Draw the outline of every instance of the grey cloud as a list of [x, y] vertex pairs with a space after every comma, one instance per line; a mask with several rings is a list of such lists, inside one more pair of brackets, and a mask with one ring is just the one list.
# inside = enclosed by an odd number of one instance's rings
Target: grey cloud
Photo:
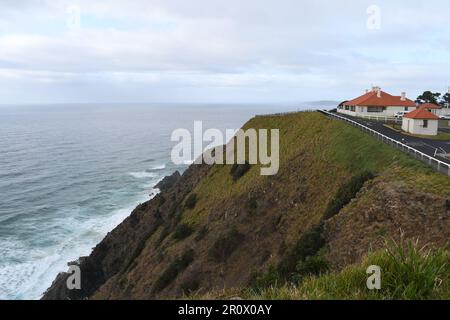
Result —
[[[374, 83], [397, 90], [408, 90], [415, 93], [423, 89], [441, 90], [447, 86], [445, 72], [450, 61], [450, 49], [448, 45], [450, 26], [446, 23], [450, 10], [450, 4], [445, 1], [360, 1], [344, 0], [340, 1], [256, 0], [241, 1], [179, 0], [129, 1], [114, 0], [108, 1], [79, 0], [75, 1], [20, 1], [0, 2], [0, 92], [6, 100], [21, 101], [17, 89], [24, 85], [32, 96], [53, 100], [76, 101], [78, 96], [95, 101], [110, 101], [114, 96], [104, 96], [110, 87], [119, 93], [117, 99], [156, 101], [176, 99], [193, 100], [268, 100], [273, 101], [327, 99], [340, 100]], [[66, 30], [66, 9], [75, 3], [81, 8], [82, 29], [76, 32]], [[381, 30], [367, 30], [367, 7], [375, 2], [381, 10]]]

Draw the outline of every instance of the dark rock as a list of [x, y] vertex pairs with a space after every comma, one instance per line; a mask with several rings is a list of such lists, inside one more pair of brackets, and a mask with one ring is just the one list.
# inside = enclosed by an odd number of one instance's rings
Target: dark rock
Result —
[[[181, 178], [179, 171], [172, 174], [170, 180], [173, 184], [169, 190], [163, 191], [153, 199], [135, 208], [131, 214], [99, 243], [88, 257], [83, 257], [73, 263], [80, 267], [81, 277], [81, 289], [68, 290], [67, 281], [70, 276], [68, 272], [63, 272], [58, 275], [50, 287], [43, 295], [42, 300], [81, 300], [90, 298], [106, 281], [131, 269], [136, 258], [143, 250], [148, 239], [165, 221], [169, 221], [171, 207], [160, 207], [160, 198], [173, 199], [173, 206], [179, 206], [195, 184], [206, 175], [210, 167], [206, 165], [196, 165], [187, 169]], [[144, 204], [147, 210], [141, 210]], [[169, 184], [164, 184], [163, 188]]]
[[179, 180], [181, 177], [181, 173], [180, 175], [179, 171], [175, 171], [173, 174], [165, 177], [157, 184], [156, 183], [155, 188], [157, 188], [162, 191], [164, 191], [168, 190], [174, 186]]

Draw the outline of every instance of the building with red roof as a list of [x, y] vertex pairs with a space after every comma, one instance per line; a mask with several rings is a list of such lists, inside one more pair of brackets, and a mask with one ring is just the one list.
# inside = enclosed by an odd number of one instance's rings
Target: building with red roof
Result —
[[419, 107], [423, 107], [427, 109], [430, 112], [438, 116], [443, 115], [448, 109], [446, 110], [441, 107], [441, 106], [431, 103], [425, 103], [420, 105], [419, 106]]
[[415, 110], [408, 113], [403, 116], [402, 123], [402, 130], [413, 134], [424, 135], [437, 135], [438, 131], [438, 123], [439, 117], [431, 112], [430, 112], [428, 107], [425, 105], [421, 105]]
[[344, 102], [338, 106], [337, 111], [343, 113], [355, 116], [385, 116], [392, 117], [399, 112], [409, 112], [415, 110], [417, 106], [416, 106], [415, 102], [407, 98], [405, 93], [403, 93], [399, 96], [394, 96], [381, 90], [381, 87], [374, 87], [370, 90], [366, 90], [366, 93], [354, 99]]

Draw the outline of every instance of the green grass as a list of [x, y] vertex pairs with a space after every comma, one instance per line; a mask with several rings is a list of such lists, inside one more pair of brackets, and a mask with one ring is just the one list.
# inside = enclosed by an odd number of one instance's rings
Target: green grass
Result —
[[[272, 286], [259, 291], [249, 290], [244, 290], [240, 293], [247, 299], [406, 299], [410, 300], [427, 299], [450, 299], [449, 291], [450, 261], [450, 255], [444, 248], [432, 251], [424, 247], [418, 248], [415, 243], [409, 241], [399, 243], [391, 242], [386, 250], [370, 253], [366, 259], [360, 264], [348, 267], [340, 272], [327, 274], [317, 277], [306, 278], [299, 286], [291, 286], [287, 285], [280, 287]], [[371, 265], [381, 266], [381, 290], [368, 290], [366, 284], [368, 275], [365, 270]]]
[[[393, 171], [401, 172], [406, 170], [411, 177], [416, 178], [427, 184], [438, 182], [445, 185], [440, 189], [450, 191], [450, 180], [445, 181], [439, 178], [440, 174], [434, 172], [427, 165], [357, 129], [341, 121], [330, 119], [317, 112], [303, 112], [280, 116], [262, 116], [256, 117], [247, 122], [244, 128], [267, 129], [275, 128], [280, 130], [280, 170], [275, 177], [260, 176], [260, 164], [253, 165], [236, 181], [230, 173], [234, 167], [230, 165], [214, 165], [193, 191], [197, 196], [196, 207], [184, 214], [183, 221], [192, 225], [200, 224], [205, 220], [210, 209], [219, 203], [226, 203], [230, 199], [249, 192], [262, 185], [272, 178], [282, 177], [285, 181], [283, 188], [286, 195], [294, 191], [299, 181], [284, 179], [292, 172], [301, 172], [304, 184], [313, 186], [321, 197], [311, 202], [327, 204], [330, 197], [334, 195], [336, 190], [352, 176], [365, 172], [379, 173]], [[394, 181], [399, 179], [392, 174]], [[318, 212], [323, 208], [317, 208]]]
[[[299, 289], [302, 294], [314, 299], [391, 299], [448, 299], [449, 255], [443, 249], [435, 252], [428, 251], [423, 248], [418, 248], [410, 242], [406, 244], [396, 244], [385, 251], [378, 252], [370, 254], [365, 262], [360, 265], [349, 267], [338, 274], [331, 274], [316, 278], [311, 278], [304, 282]], [[366, 268], [370, 265], [377, 265], [381, 267], [381, 290], [368, 290], [366, 286]]]
[[450, 120], [439, 120], [439, 128], [446, 128], [450, 129]]

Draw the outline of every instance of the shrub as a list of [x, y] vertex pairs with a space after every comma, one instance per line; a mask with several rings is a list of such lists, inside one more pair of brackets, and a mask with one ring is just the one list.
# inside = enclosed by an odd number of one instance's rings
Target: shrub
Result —
[[176, 240], [182, 240], [186, 238], [191, 235], [194, 231], [194, 229], [190, 226], [186, 224], [181, 224], [177, 226], [174, 232], [172, 237]]
[[231, 169], [230, 172], [230, 173], [232, 176], [234, 181], [238, 180], [240, 178], [246, 173], [247, 173], [250, 168], [252, 167], [250, 165], [247, 161], [243, 164], [234, 164]]
[[200, 286], [200, 285], [198, 281], [194, 279], [195, 280], [191, 280], [185, 281], [182, 285], [181, 283], [180, 289], [182, 290], [183, 294], [190, 294], [198, 290]]
[[165, 238], [169, 235], [171, 228], [170, 224], [166, 223], [163, 227], [162, 229], [159, 237], [155, 244], [156, 248], [157, 247], [163, 242]]
[[169, 285], [177, 277], [179, 273], [185, 269], [192, 263], [194, 256], [194, 250], [190, 249], [184, 252], [182, 256], [176, 258], [167, 268], [163, 273], [156, 281], [153, 288], [153, 292], [159, 292]]
[[239, 246], [245, 237], [245, 236], [234, 228], [226, 234], [218, 238], [210, 249], [209, 252], [209, 256], [214, 260], [218, 262], [222, 262], [226, 261], [227, 257]]
[[282, 258], [278, 267], [278, 272], [279, 270], [281, 276], [287, 279], [296, 271], [296, 267], [300, 261], [304, 261], [307, 257], [315, 255], [324, 245], [325, 241], [322, 235], [323, 231], [323, 223], [316, 225], [304, 233], [302, 235], [297, 242], [292, 250], [291, 250], [284, 256]]
[[195, 206], [197, 202], [197, 195], [194, 193], [193, 193], [189, 195], [185, 202], [185, 206], [189, 209], [193, 209]]
[[207, 226], [203, 226], [198, 232], [195, 238], [195, 241], [199, 241], [203, 239], [206, 235], [208, 231], [208, 230]]
[[300, 283], [303, 279], [306, 276], [319, 275], [326, 272], [329, 268], [329, 264], [323, 256], [323, 255], [318, 254], [314, 256], [308, 256], [303, 260], [299, 261], [296, 267], [296, 271], [293, 276], [292, 279], [296, 282]]
[[253, 197], [249, 199], [247, 205], [250, 210], [256, 210], [258, 205], [257, 200], [255, 197]]
[[278, 271], [276, 267], [272, 266], [270, 266], [267, 270], [267, 271], [263, 273], [255, 276], [252, 287], [253, 290], [257, 291], [262, 290], [268, 287], [277, 287], [282, 282]]
[[374, 178], [374, 175], [370, 172], [364, 172], [351, 178], [349, 182], [340, 187], [335, 196], [330, 202], [327, 207], [324, 214], [324, 220], [329, 219], [335, 215], [354, 198], [365, 182]]

